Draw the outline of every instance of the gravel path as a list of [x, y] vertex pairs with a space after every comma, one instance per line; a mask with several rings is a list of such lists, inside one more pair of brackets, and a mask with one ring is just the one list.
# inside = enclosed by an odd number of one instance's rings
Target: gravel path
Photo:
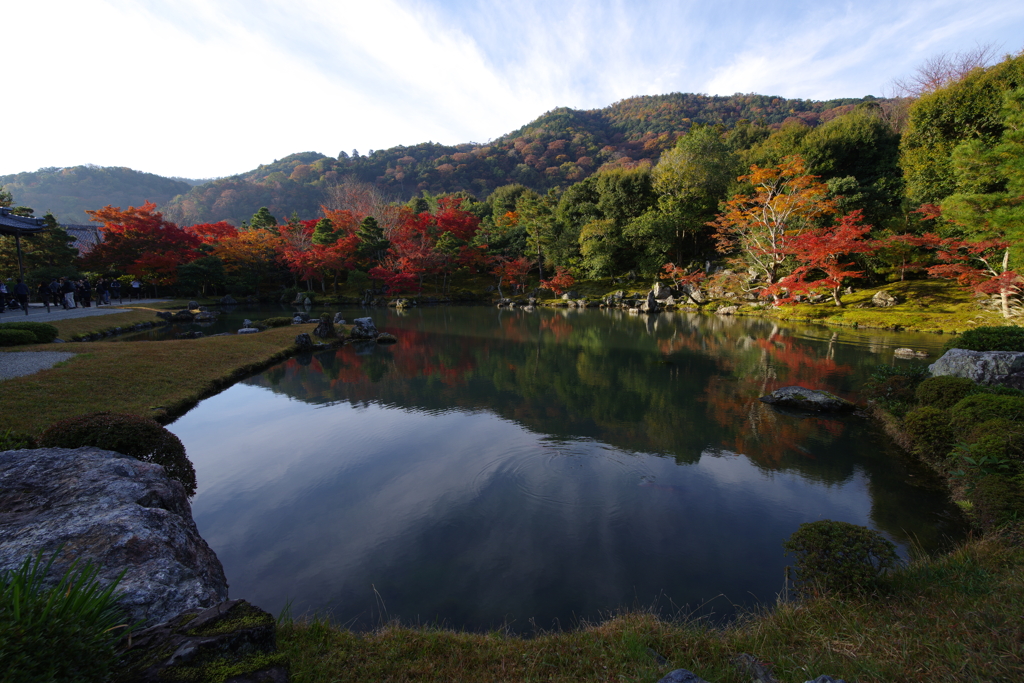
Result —
[[32, 374], [42, 370], [51, 368], [56, 364], [74, 357], [76, 353], [49, 351], [31, 351], [27, 352], [0, 352], [0, 380], [8, 379]]

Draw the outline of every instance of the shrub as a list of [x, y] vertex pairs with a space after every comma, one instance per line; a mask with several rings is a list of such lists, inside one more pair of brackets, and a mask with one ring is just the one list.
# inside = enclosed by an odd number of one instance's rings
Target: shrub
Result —
[[196, 477], [193, 465], [187, 458], [184, 447], [178, 437], [153, 420], [134, 415], [105, 412], [98, 412], [68, 419], [55, 423], [45, 430], [40, 438], [40, 446], [47, 447], [74, 448], [89, 446], [117, 452], [144, 461], [162, 465], [169, 477], [180, 482], [190, 497], [196, 492]]
[[904, 430], [913, 442], [915, 451], [925, 457], [938, 460], [943, 458], [949, 452], [954, 441], [954, 432], [950, 426], [950, 414], [945, 410], [931, 406], [920, 406], [907, 413], [903, 420]]
[[896, 565], [898, 558], [895, 545], [876, 532], [865, 527], [839, 521], [823, 520], [801, 524], [799, 528], [783, 545], [787, 553], [795, 555], [798, 592], [808, 594], [816, 590], [827, 592], [857, 592], [872, 588], [882, 572]]
[[273, 328], [278, 327], [291, 326], [293, 318], [289, 317], [272, 317], [258, 322], [264, 326]]
[[32, 332], [27, 330], [7, 329], [0, 329], [0, 347], [16, 346], [36, 343], [36, 337]]
[[1013, 459], [1020, 460], [1024, 457], [1024, 424], [1001, 418], [996, 418], [984, 422], [974, 427], [969, 434], [966, 443], [973, 444], [986, 439], [994, 438], [998, 440], [1006, 454]]
[[965, 332], [949, 340], [944, 346], [944, 350], [956, 348], [978, 351], [1024, 351], [1024, 328], [1013, 326], [990, 326], [988, 327], [979, 327]]
[[1003, 395], [988, 393], [981, 393], [968, 396], [955, 404], [950, 411], [950, 425], [957, 434], [967, 434], [977, 425], [992, 419], [1001, 418], [1016, 422], [1024, 421], [1024, 397], [1013, 395]]
[[982, 526], [998, 525], [1008, 521], [1019, 520], [1024, 514], [1024, 492], [1018, 484], [1006, 476], [999, 474], [989, 474], [979, 479], [971, 492], [970, 496], [974, 505], [974, 514]]
[[55, 585], [46, 586], [46, 578], [57, 554], [43, 566], [41, 555], [27, 558], [17, 571], [0, 573], [0, 670], [5, 681], [59, 681], [88, 682], [108, 679], [118, 659], [116, 644], [131, 628], [116, 604], [115, 588], [121, 577], [103, 589], [97, 580], [98, 568], [88, 561], [80, 566], [76, 559]]
[[50, 343], [58, 336], [58, 329], [54, 326], [46, 323], [34, 322], [10, 322], [0, 324], [0, 330], [25, 330], [30, 332], [34, 335], [35, 343]]
[[974, 382], [967, 378], [948, 376], [937, 376], [923, 380], [917, 387], [915, 394], [920, 405], [931, 406], [942, 409], [948, 409], [970, 394], [979, 392], [979, 386]]
[[919, 363], [910, 363], [896, 366], [886, 365], [877, 366], [864, 386], [863, 390], [866, 397], [897, 415], [903, 414], [915, 401], [915, 389], [928, 375], [927, 365]]

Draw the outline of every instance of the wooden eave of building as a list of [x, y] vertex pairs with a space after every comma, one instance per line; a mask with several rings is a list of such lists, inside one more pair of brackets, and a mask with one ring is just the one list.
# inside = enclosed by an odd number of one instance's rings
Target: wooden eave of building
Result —
[[44, 219], [40, 218], [25, 217], [13, 215], [8, 207], [0, 207], [0, 235], [16, 236], [21, 235], [29, 235], [41, 233], [45, 228]]

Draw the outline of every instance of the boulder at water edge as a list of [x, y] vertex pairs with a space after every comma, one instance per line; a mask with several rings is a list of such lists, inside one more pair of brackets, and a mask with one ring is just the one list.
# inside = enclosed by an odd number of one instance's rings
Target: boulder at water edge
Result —
[[934, 363], [929, 366], [929, 370], [933, 376], [945, 375], [968, 378], [979, 384], [990, 385], [1003, 385], [1016, 388], [1024, 388], [1024, 352], [992, 351], [981, 352], [963, 349], [951, 349]]
[[794, 409], [811, 412], [843, 412], [850, 411], [855, 408], [854, 404], [826, 391], [813, 390], [798, 386], [787, 386], [779, 389], [765, 396], [760, 397], [760, 401], [777, 407]]
[[167, 477], [162, 466], [144, 462], [114, 452], [93, 448], [65, 449], [55, 448], [0, 452], [0, 570], [13, 570], [42, 550], [46, 557], [62, 547], [53, 569], [59, 575], [76, 559], [91, 560], [101, 567], [100, 580], [109, 584], [123, 569], [127, 571], [117, 589], [124, 594], [120, 601], [132, 620], [159, 623], [187, 610], [213, 606], [227, 599], [228, 586], [221, 563], [197, 530], [183, 486]]
[[350, 338], [358, 340], [369, 340], [376, 339], [379, 333], [370, 317], [358, 318], [353, 320], [353, 327], [350, 333]]

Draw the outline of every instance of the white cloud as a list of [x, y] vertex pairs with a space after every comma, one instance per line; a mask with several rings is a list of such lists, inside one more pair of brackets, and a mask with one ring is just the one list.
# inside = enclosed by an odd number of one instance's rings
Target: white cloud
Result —
[[482, 2], [478, 0], [376, 0], [369, 2], [326, 0], [91, 0], [38, 0], [4, 9], [7, 26], [45, 27], [42, 31], [10, 30], [5, 34], [6, 53], [19, 55], [7, 71], [7, 91], [25, 95], [25, 106], [4, 107], [7, 138], [0, 174], [89, 162], [192, 177], [233, 174], [294, 152], [380, 148], [431, 140], [449, 143], [483, 141], [507, 133], [557, 105], [592, 109], [632, 95], [678, 91], [723, 94], [746, 91], [812, 99], [882, 93], [884, 85], [936, 52], [961, 50], [992, 41], [1016, 52], [1024, 31], [1024, 5], [1006, 0], [968, 6], [951, 0], [828, 4], [798, 1], [766, 13], [761, 2], [716, 4], [646, 0]]

